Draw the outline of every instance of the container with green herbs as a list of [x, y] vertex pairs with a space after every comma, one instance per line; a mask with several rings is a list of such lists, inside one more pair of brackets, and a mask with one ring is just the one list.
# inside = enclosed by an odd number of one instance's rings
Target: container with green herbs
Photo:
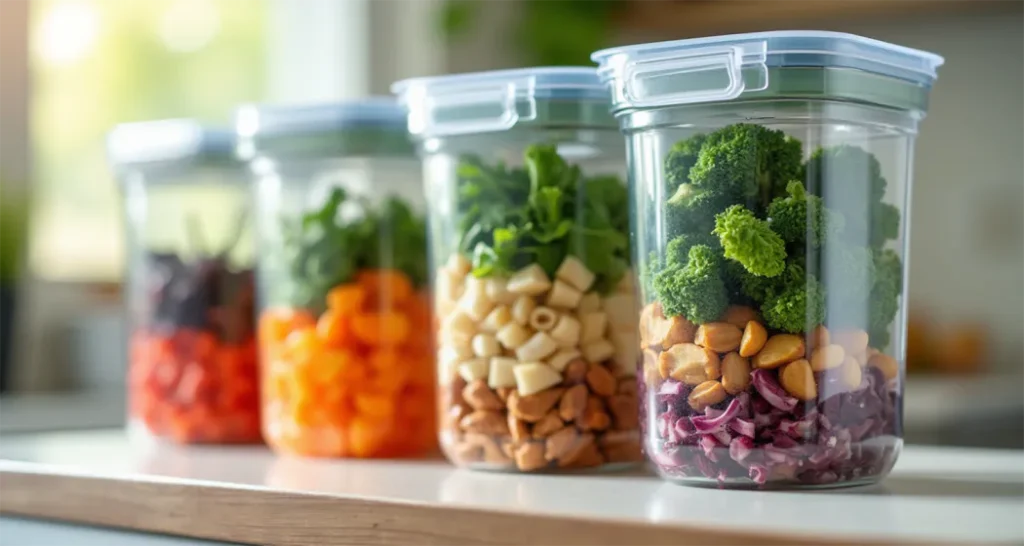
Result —
[[629, 463], [640, 460], [635, 373], [638, 357], [635, 316], [634, 273], [630, 262], [628, 209], [622, 140], [609, 110], [607, 95], [593, 68], [540, 68], [407, 80], [393, 86], [409, 112], [409, 129], [419, 143], [425, 169], [437, 332], [442, 446], [449, 459], [459, 466], [532, 472]]
[[664, 478], [684, 483], [725, 487], [829, 487], [877, 482], [892, 468], [902, 444], [902, 374], [905, 349], [905, 251], [908, 231], [907, 209], [914, 140], [941, 57], [852, 35], [823, 32], [772, 32], [623, 47], [596, 53], [630, 152], [634, 255], [638, 263], [642, 309], [638, 318], [642, 364], [640, 424], [644, 431], [645, 451]]
[[260, 240], [259, 267], [260, 305], [258, 335], [261, 352], [261, 382], [264, 437], [276, 451], [318, 457], [401, 457], [423, 455], [436, 446], [435, 424], [434, 353], [430, 331], [431, 319], [426, 291], [427, 271], [426, 233], [419, 165], [405, 130], [405, 112], [391, 99], [375, 99], [350, 103], [303, 107], [245, 107], [238, 112], [239, 153], [248, 160], [256, 180], [256, 207]]

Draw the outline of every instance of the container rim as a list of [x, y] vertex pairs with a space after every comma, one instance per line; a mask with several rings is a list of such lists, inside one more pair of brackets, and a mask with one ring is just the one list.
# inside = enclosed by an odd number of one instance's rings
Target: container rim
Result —
[[418, 88], [428, 95], [443, 94], [468, 90], [484, 84], [521, 84], [516, 86], [516, 92], [521, 95], [542, 96], [546, 93], [570, 93], [575, 91], [581, 99], [588, 98], [607, 100], [605, 86], [600, 78], [596, 67], [574, 66], [557, 67], [553, 66], [547, 66], [474, 72], [455, 74], [410, 78], [397, 81], [391, 85], [391, 92], [399, 96], [399, 101], [405, 104], [404, 99]]
[[193, 119], [181, 118], [121, 123], [109, 131], [106, 137], [106, 148], [108, 161], [116, 169], [156, 167], [165, 167], [186, 163], [231, 164], [236, 162], [234, 153], [235, 143], [235, 134], [226, 128], [207, 126]]

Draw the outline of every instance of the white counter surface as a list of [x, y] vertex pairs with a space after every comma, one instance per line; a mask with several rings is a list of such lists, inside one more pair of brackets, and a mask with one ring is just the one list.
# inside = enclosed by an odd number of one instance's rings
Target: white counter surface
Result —
[[[247, 492], [255, 497], [271, 493], [297, 493], [342, 501], [360, 500], [394, 505], [477, 510], [502, 515], [538, 516], [618, 523], [640, 529], [678, 532], [681, 545], [689, 533], [746, 532], [809, 541], [961, 543], [1024, 543], [1024, 452], [906, 447], [893, 473], [879, 486], [811, 492], [771, 492], [700, 489], [665, 483], [641, 470], [619, 474], [535, 476], [476, 472], [455, 469], [441, 461], [331, 461], [277, 457], [262, 447], [176, 447], [130, 442], [121, 431], [6, 436], [0, 444], [0, 475], [6, 483], [18, 485], [17, 477], [64, 477], [106, 480], [113, 483], [189, 485]], [[45, 492], [27, 488], [8, 503], [0, 496], [0, 510], [38, 517], [59, 517], [65, 513], [39, 514], [29, 507], [45, 504]], [[298, 544], [266, 535], [191, 533], [185, 528], [183, 534], [226, 540], [259, 538], [267, 543]], [[88, 523], [119, 524], [114, 522], [73, 515], [69, 518]], [[130, 527], [148, 529], [137, 516]], [[266, 503], [288, 502], [284, 497]], [[149, 530], [167, 532], [163, 527]]]

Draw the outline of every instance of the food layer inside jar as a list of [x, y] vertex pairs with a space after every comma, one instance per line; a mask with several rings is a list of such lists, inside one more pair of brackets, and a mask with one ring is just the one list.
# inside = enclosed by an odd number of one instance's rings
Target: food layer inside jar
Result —
[[296, 222], [283, 221], [284, 243], [272, 281], [281, 283], [271, 297], [274, 304], [261, 312], [259, 334], [262, 360], [262, 391], [265, 435], [271, 446], [280, 451], [320, 457], [401, 457], [425, 454], [436, 446], [435, 368], [429, 300], [424, 290], [426, 261], [424, 221], [399, 199], [390, 199], [379, 209], [362, 202], [362, 215], [356, 219], [339, 213], [351, 200], [341, 189], [335, 190], [320, 209], [307, 213]]
[[599, 466], [606, 463], [638, 461], [640, 456], [635, 375], [637, 356], [634, 289], [628, 263], [628, 225], [625, 188], [617, 176], [584, 176], [578, 166], [568, 164], [553, 145], [536, 145], [526, 148], [522, 170], [484, 162], [477, 158], [463, 158], [458, 169], [459, 247], [436, 273], [435, 303], [440, 325], [438, 341], [442, 395], [442, 444], [448, 457], [459, 465], [532, 471]]
[[141, 420], [150, 433], [185, 443], [223, 443], [260, 441], [256, 346], [253, 329], [254, 285], [252, 270], [231, 268], [227, 256], [237, 242], [244, 219], [240, 219], [237, 235], [215, 256], [197, 252], [188, 257], [172, 252], [145, 252], [140, 275], [143, 290], [133, 314], [137, 319], [130, 343], [129, 391], [131, 416]]
[[781, 132], [756, 125], [738, 124], [676, 143], [668, 154], [664, 167], [667, 202], [649, 204], [663, 208], [665, 246], [643, 266], [644, 291], [652, 301], [641, 312], [640, 327], [643, 367], [641, 424], [645, 427], [648, 453], [664, 475], [734, 484], [831, 484], [881, 476], [892, 466], [899, 441], [900, 412], [899, 364], [885, 351], [902, 292], [902, 265], [896, 251], [884, 247], [899, 236], [899, 209], [882, 201], [887, 184], [877, 158], [862, 149], [846, 145], [817, 150], [804, 162], [801, 142]]

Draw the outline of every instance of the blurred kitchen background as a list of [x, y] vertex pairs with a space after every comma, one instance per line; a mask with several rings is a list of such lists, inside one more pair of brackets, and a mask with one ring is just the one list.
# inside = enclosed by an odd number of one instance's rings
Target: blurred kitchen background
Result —
[[125, 350], [120, 284], [125, 254], [120, 194], [104, 160], [104, 135], [117, 122], [188, 116], [226, 125], [237, 103], [323, 101], [386, 93], [391, 82], [403, 77], [533, 65], [589, 64], [589, 53], [603, 46], [760, 30], [812, 28], [850, 32], [935, 52], [946, 57], [918, 143], [912, 208], [906, 437], [912, 443], [1024, 448], [1024, 13], [1020, 1], [898, 0], [789, 0], [752, 2], [709, 0], [0, 0], [0, 268], [3, 381], [0, 397], [0, 432], [119, 426], [123, 421]]

